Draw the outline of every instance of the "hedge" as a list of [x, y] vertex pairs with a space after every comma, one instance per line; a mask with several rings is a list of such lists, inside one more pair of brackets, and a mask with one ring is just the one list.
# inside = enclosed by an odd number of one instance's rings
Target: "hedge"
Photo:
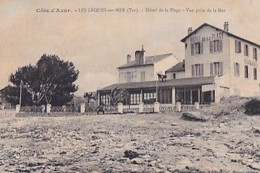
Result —
[[245, 104], [245, 113], [249, 115], [260, 115], [260, 100], [254, 99], [253, 99], [249, 101]]

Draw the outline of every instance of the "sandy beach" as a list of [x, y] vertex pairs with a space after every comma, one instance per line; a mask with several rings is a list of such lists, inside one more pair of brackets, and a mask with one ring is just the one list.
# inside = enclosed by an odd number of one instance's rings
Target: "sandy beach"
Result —
[[255, 172], [260, 171], [260, 130], [259, 126], [260, 122], [259, 116], [248, 116], [236, 113], [226, 116], [215, 118], [211, 118], [206, 122], [196, 122], [183, 120], [180, 113], [174, 113], [172, 114], [137, 114], [115, 115], [72, 116], [68, 117], [33, 117], [19, 118], [12, 115], [2, 115], [0, 122], [0, 172], [104, 172], [108, 173], [113, 172], [178, 172], [182, 171], [193, 172], [201, 172], [220, 171], [229, 172], [233, 171], [244, 172]]

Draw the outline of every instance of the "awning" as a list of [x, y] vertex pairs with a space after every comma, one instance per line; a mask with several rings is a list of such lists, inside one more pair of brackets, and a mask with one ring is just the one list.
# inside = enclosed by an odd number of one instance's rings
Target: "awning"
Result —
[[202, 85], [202, 92], [212, 91], [215, 90], [215, 85], [214, 84], [210, 84], [208, 85]]
[[[215, 80], [214, 77], [194, 77], [192, 78], [187, 78], [177, 79], [167, 80], [164, 82], [158, 82], [158, 87], [176, 87], [195, 86], [204, 86], [214, 84]], [[111, 90], [116, 88], [125, 89], [152, 88], [156, 87], [156, 81], [148, 81], [146, 82], [141, 82], [123, 83], [119, 83], [115, 84], [105, 87], [102, 89], [98, 90], [98, 92], [107, 91], [111, 91]]]

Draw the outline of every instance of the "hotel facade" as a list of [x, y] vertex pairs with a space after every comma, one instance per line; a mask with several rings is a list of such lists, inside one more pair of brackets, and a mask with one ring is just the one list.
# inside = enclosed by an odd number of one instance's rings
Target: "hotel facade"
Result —
[[[124, 105], [137, 105], [141, 103], [150, 104], [157, 102], [161, 104], [175, 104], [179, 102], [190, 105], [196, 102], [200, 104], [206, 104], [214, 102], [219, 102], [221, 98], [236, 95], [246, 97], [259, 96], [260, 89], [259, 71], [260, 67], [258, 56], [260, 45], [248, 40], [233, 34], [228, 31], [228, 23], [225, 21], [223, 30], [215, 26], [205, 23], [196, 29], [188, 28], [188, 35], [180, 41], [184, 43], [185, 51], [185, 58], [182, 62], [178, 62], [177, 58], [171, 53], [153, 56], [145, 56], [145, 52], [144, 48], [135, 52], [135, 57], [133, 61], [130, 55], [127, 55], [127, 63], [118, 67], [119, 77], [118, 83], [105, 87], [97, 91], [98, 95], [98, 105], [111, 105], [111, 91], [116, 88], [125, 90], [129, 95], [122, 100]], [[158, 73], [167, 78], [163, 81], [157, 79]]]

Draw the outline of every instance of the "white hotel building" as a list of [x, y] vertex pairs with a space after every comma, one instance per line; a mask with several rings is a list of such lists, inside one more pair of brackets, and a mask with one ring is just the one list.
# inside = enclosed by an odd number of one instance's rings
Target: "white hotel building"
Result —
[[[196, 102], [203, 104], [214, 102], [219, 102], [222, 97], [235, 95], [247, 97], [258, 96], [260, 92], [260, 87], [259, 72], [260, 66], [258, 56], [260, 45], [239, 36], [233, 34], [228, 31], [228, 23], [224, 22], [224, 30], [208, 24], [206, 22], [192, 32], [192, 28], [188, 28], [188, 35], [180, 41], [184, 43], [185, 49], [185, 60], [178, 62], [176, 58], [171, 54], [167, 54], [152, 56], [145, 56], [145, 52], [143, 48], [135, 52], [135, 59], [131, 61], [131, 56], [127, 55], [127, 63], [118, 67], [119, 75], [119, 82], [98, 90], [98, 96], [99, 104], [106, 105], [110, 105], [110, 93], [115, 87], [127, 90], [129, 93], [129, 97], [123, 100], [123, 104], [130, 105], [136, 105], [142, 102], [145, 104], [151, 104], [156, 101], [156, 96], [159, 103], [164, 104], [175, 104], [180, 101], [183, 104], [193, 104]], [[156, 82], [157, 72], [165, 73], [167, 77], [165, 82]]]

